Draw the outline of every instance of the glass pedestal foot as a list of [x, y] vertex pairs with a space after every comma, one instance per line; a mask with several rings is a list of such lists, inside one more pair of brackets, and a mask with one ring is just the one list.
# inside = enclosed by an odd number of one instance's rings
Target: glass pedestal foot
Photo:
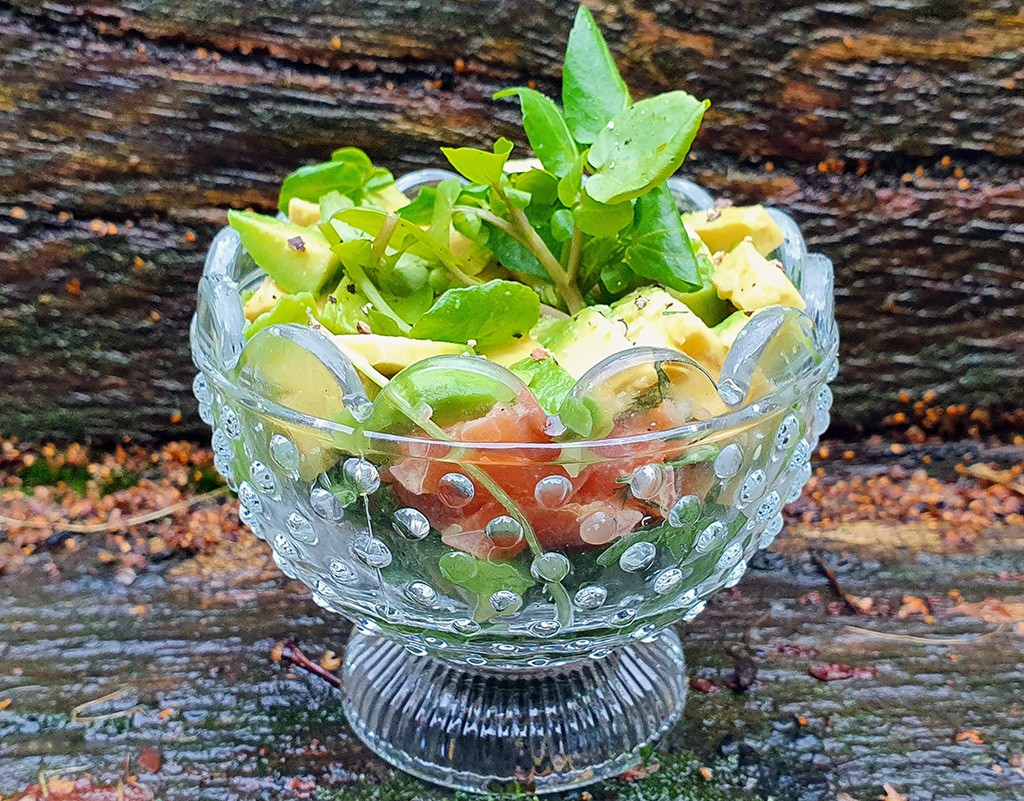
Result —
[[510, 790], [514, 786], [535, 793], [554, 792], [615, 776], [639, 762], [638, 752], [667, 731], [680, 718], [687, 688], [682, 648], [676, 632], [667, 628], [647, 641], [633, 643], [600, 660], [587, 660], [565, 666], [510, 671], [478, 670], [412, 654], [393, 642], [356, 630], [348, 643], [344, 668], [344, 707], [351, 727], [370, 748], [393, 765], [416, 776], [449, 787], [481, 792]]

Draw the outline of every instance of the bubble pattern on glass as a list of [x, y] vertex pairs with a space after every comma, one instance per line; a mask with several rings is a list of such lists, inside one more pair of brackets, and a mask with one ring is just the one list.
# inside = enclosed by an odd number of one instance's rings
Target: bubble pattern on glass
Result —
[[[589, 509], [580, 520], [589, 537], [602, 542], [591, 553], [619, 546], [614, 558], [599, 569], [581, 570], [576, 556], [547, 547], [534, 552], [495, 511], [480, 522], [482, 538], [488, 521], [499, 542], [517, 550], [516, 564], [533, 586], [521, 592], [502, 587], [484, 602], [495, 614], [477, 623], [471, 604], [433, 571], [416, 563], [416, 549], [429, 547], [438, 554], [440, 532], [430, 527], [431, 504], [395, 503], [385, 465], [372, 455], [344, 454], [327, 467], [331, 481], [309, 477], [301, 432], [283, 431], [269, 422], [259, 431], [260, 415], [217, 388], [214, 378], [200, 374], [192, 385], [204, 419], [212, 423], [216, 467], [238, 483], [243, 521], [267, 538], [283, 571], [313, 587], [317, 601], [373, 627], [402, 618], [408, 646], [482, 664], [516, 658], [553, 661], [589, 652], [608, 653], [627, 636], [642, 636], [650, 618], [674, 609], [677, 617], [693, 620], [713, 591], [739, 580], [754, 549], [769, 546], [782, 529], [781, 504], [796, 497], [810, 474], [809, 457], [828, 421], [831, 392], [823, 385], [809, 387], [805, 397], [778, 412], [769, 430], [761, 430], [758, 438], [728, 435], [713, 441], [719, 450], [709, 463], [680, 470], [669, 466], [670, 453], [633, 464], [619, 482], [623, 496], [658, 507], [683, 548], [674, 550], [663, 542], [619, 545], [620, 526], [630, 522], [616, 506]], [[534, 476], [525, 490], [539, 508], [561, 513], [579, 499], [579, 482], [554, 463], [549, 470]], [[482, 488], [459, 461], [446, 462], [436, 502], [452, 510], [478, 510]], [[575, 617], [571, 624], [557, 623], [548, 585], [563, 587]], [[676, 483], [687, 470], [701, 473], [707, 482], [687, 487]], [[357, 490], [355, 502], [331, 491], [342, 479]], [[500, 652], [475, 646], [479, 636], [508, 647]], [[496, 635], [496, 624], [515, 634]], [[465, 637], [465, 645], [445, 638]]]

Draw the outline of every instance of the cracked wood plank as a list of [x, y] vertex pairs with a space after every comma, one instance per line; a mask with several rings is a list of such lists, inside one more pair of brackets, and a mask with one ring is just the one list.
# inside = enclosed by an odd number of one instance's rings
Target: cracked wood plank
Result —
[[[0, 286], [0, 367], [12, 379], [0, 402], [2, 430], [27, 436], [157, 437], [205, 435], [188, 392], [191, 375], [186, 336], [203, 250], [229, 206], [271, 208], [276, 182], [297, 163], [320, 158], [341, 142], [360, 146], [395, 171], [438, 163], [437, 145], [454, 138], [484, 141], [509, 132], [515, 108], [494, 106], [488, 98], [497, 86], [532, 79], [551, 92], [572, 8], [547, 0], [524, 11], [514, 3], [495, 3], [486, 15], [464, 0], [450, 0], [428, 14], [419, 3], [297, 4], [102, 2], [62, 5], [19, 0], [0, 11]], [[695, 13], [671, 2], [655, 16], [631, 2], [596, 3], [596, 13], [638, 94], [681, 84], [716, 101], [688, 169], [713, 190], [741, 201], [770, 201], [795, 213], [813, 245], [836, 261], [844, 370], [836, 390], [836, 431], [875, 430], [901, 390], [938, 389], [941, 402], [1005, 409], [1020, 406], [1024, 393], [1024, 345], [1018, 321], [1024, 313], [1024, 91], [1024, 20], [1013, 3], [932, 4], [911, 10], [866, 0], [842, 5], [795, 1], [775, 14], [739, 14], [732, 4], [708, 3]]]

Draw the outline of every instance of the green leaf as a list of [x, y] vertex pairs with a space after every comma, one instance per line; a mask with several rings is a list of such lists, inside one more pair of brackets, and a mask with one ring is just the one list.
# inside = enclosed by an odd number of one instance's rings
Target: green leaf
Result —
[[[482, 560], [462, 552], [449, 552], [439, 559], [439, 568], [443, 576], [458, 587], [469, 592], [475, 599], [474, 619], [478, 622], [484, 622], [499, 614], [490, 604], [491, 596], [504, 589], [521, 596], [529, 589], [534, 586], [535, 582], [521, 573], [516, 567], [509, 563], [498, 563]], [[507, 610], [508, 615], [518, 611], [517, 607]]]
[[344, 195], [337, 191], [332, 191], [323, 196], [320, 200], [320, 215], [321, 223], [325, 223], [331, 220], [341, 212], [354, 207], [354, 203], [348, 196]]
[[442, 152], [456, 171], [473, 183], [491, 186], [498, 184], [503, 174], [504, 165], [513, 146], [511, 141], [503, 137], [495, 142], [493, 152], [465, 147], [458, 148], [442, 147]]
[[462, 181], [456, 177], [439, 182], [435, 190], [435, 201], [429, 229], [429, 233], [446, 248], [450, 248], [450, 230], [452, 214], [451, 210], [462, 189]]
[[512, 365], [509, 369], [529, 387], [544, 412], [550, 415], [557, 414], [562, 403], [575, 384], [575, 379], [549, 355], [539, 360], [528, 357]]
[[539, 319], [539, 299], [536, 293], [527, 286], [518, 282], [496, 279], [476, 286], [455, 288], [445, 291], [416, 323], [408, 335], [415, 338], [464, 343], [474, 339], [479, 347], [491, 347], [501, 345], [527, 334]]
[[629, 93], [605, 41], [590, 11], [582, 4], [578, 9], [573, 27], [569, 36], [563, 67], [562, 100], [566, 122], [576, 141], [582, 144], [591, 144], [611, 119], [630, 103]]
[[530, 205], [532, 198], [529, 192], [521, 190], [510, 185], [504, 188], [505, 196], [511, 206], [520, 209], [525, 209]]
[[399, 251], [414, 249], [417, 255], [425, 255], [436, 261], [461, 266], [458, 260], [451, 251], [426, 231], [410, 221], [400, 217], [394, 217], [384, 212], [367, 208], [354, 208], [341, 213], [337, 219], [374, 237], [378, 236], [386, 223], [395, 225], [388, 246]]
[[546, 169], [557, 176], [561, 176], [570, 170], [577, 157], [577, 148], [559, 108], [552, 100], [543, 94], [527, 87], [516, 87], [498, 91], [493, 97], [499, 99], [515, 95], [519, 97], [523, 119], [523, 126], [530, 144], [538, 158]]
[[696, 446], [685, 452], [683, 456], [677, 459], [666, 462], [666, 466], [679, 467], [712, 461], [717, 457], [721, 450], [721, 446], [709, 443]]
[[355, 147], [343, 147], [332, 152], [331, 159], [332, 162], [345, 162], [357, 170], [361, 175], [368, 176], [375, 170], [374, 166], [371, 160], [363, 150]]
[[538, 259], [526, 247], [503, 231], [490, 225], [485, 225], [489, 231], [487, 243], [498, 262], [507, 269], [550, 282], [550, 277]]
[[708, 101], [701, 101], [682, 91], [673, 91], [642, 100], [624, 110], [600, 131], [589, 152], [588, 161], [595, 172], [588, 180], [587, 191], [594, 199], [606, 203], [613, 203], [637, 197], [668, 178], [680, 167], [698, 130], [706, 108], [710, 105]]
[[636, 274], [680, 292], [690, 292], [700, 289], [702, 283], [695, 254], [671, 193], [666, 185], [662, 185], [636, 200], [636, 219], [625, 254], [625, 261]]
[[287, 212], [289, 201], [294, 197], [317, 204], [323, 196], [332, 191], [337, 191], [344, 195], [357, 195], [363, 192], [363, 175], [349, 163], [344, 161], [331, 161], [302, 167], [290, 174], [282, 184], [278, 205], [280, 211]]
[[557, 192], [559, 200], [567, 207], [572, 207], [576, 202], [581, 190], [584, 167], [589, 151], [583, 151], [578, 157], [569, 171], [559, 180]]
[[551, 229], [553, 238], [559, 243], [563, 243], [567, 241], [571, 238], [574, 228], [574, 220], [572, 211], [564, 208], [556, 210], [552, 215], [551, 220]]
[[398, 213], [401, 218], [417, 225], [426, 225], [431, 222], [437, 193], [435, 187], [422, 187], [415, 198], [408, 204], [400, 209]]
[[614, 236], [633, 221], [634, 213], [632, 205], [629, 201], [612, 204], [601, 203], [591, 198], [585, 189], [580, 196], [580, 204], [574, 208], [573, 213], [576, 226], [584, 233], [596, 237], [610, 237]]
[[558, 178], [550, 172], [538, 169], [532, 169], [525, 172], [516, 174], [512, 178], [516, 189], [529, 193], [532, 204], [551, 205], [556, 201], [557, 197]]
[[646, 282], [642, 279], [624, 262], [619, 261], [606, 264], [600, 270], [600, 281], [610, 296], [616, 298], [625, 294]]
[[563, 425], [570, 431], [584, 438], [590, 437], [594, 432], [597, 424], [598, 412], [596, 405], [591, 399], [568, 396], [561, 403], [558, 410], [558, 416]]

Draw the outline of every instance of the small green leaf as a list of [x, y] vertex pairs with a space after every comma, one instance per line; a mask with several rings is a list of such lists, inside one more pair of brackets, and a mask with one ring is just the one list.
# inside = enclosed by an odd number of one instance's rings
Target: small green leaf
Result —
[[558, 178], [550, 172], [538, 169], [532, 169], [525, 172], [516, 174], [512, 178], [516, 189], [529, 193], [533, 204], [550, 205], [556, 201], [557, 197]]
[[456, 171], [473, 183], [491, 186], [498, 184], [502, 176], [505, 163], [513, 146], [511, 141], [503, 137], [495, 142], [493, 152], [473, 148], [459, 147], [461, 148], [441, 147], [442, 152]]
[[507, 269], [540, 279], [546, 282], [550, 282], [550, 277], [538, 259], [523, 245], [500, 229], [486, 225], [489, 232], [487, 244], [499, 263]]
[[390, 248], [400, 251], [413, 249], [417, 255], [428, 256], [433, 260], [448, 264], [458, 265], [458, 261], [451, 251], [426, 231], [410, 221], [400, 217], [393, 217], [384, 212], [367, 208], [354, 208], [341, 213], [336, 219], [369, 234], [374, 237], [378, 236], [389, 219], [393, 220], [394, 227], [389, 243]]
[[619, 261], [608, 263], [600, 269], [600, 280], [610, 297], [619, 297], [645, 283], [626, 263]]
[[583, 151], [578, 157], [569, 171], [560, 179], [557, 190], [559, 200], [567, 207], [573, 207], [581, 191], [584, 164], [588, 156], [589, 151]]
[[353, 208], [355, 204], [348, 196], [344, 195], [337, 191], [332, 191], [323, 196], [320, 200], [320, 215], [321, 223], [326, 223], [343, 211]]
[[560, 109], [552, 100], [541, 93], [527, 87], [516, 87], [503, 90], [494, 94], [494, 100], [515, 95], [519, 97], [523, 119], [523, 126], [530, 144], [538, 158], [546, 169], [557, 176], [562, 176], [570, 169], [577, 157], [577, 149]]
[[442, 294], [412, 328], [410, 337], [460, 343], [475, 340], [479, 347], [491, 347], [504, 344], [528, 333], [539, 319], [539, 299], [536, 293], [527, 286], [518, 282], [496, 279], [476, 286], [449, 289]]
[[594, 402], [589, 399], [567, 396], [558, 408], [558, 416], [563, 425], [570, 431], [584, 438], [590, 437], [594, 433], [597, 419], [597, 412]]
[[428, 225], [432, 220], [437, 193], [435, 187], [423, 187], [409, 204], [399, 209], [398, 213], [401, 218], [417, 225]]
[[637, 197], [672, 175], [682, 163], [698, 130], [706, 108], [710, 105], [708, 101], [700, 101], [683, 91], [673, 91], [642, 100], [621, 112], [600, 131], [589, 152], [588, 161], [595, 172], [588, 181], [587, 192], [595, 199], [605, 203], [613, 203]]
[[451, 210], [462, 189], [462, 181], [456, 177], [439, 182], [435, 190], [435, 201], [429, 231], [430, 235], [440, 242], [446, 249], [450, 247]]
[[692, 292], [700, 289], [702, 283], [698, 268], [698, 263], [673, 197], [667, 186], [663, 184], [636, 200], [636, 220], [625, 255], [625, 261], [636, 274], [659, 283], [668, 288], [681, 292]]
[[363, 189], [363, 175], [349, 163], [344, 161], [332, 161], [301, 167], [289, 175], [282, 184], [278, 205], [280, 211], [287, 212], [289, 201], [294, 197], [317, 204], [323, 196], [332, 191], [337, 191], [344, 195], [360, 195]]
[[567, 241], [571, 238], [574, 228], [574, 220], [572, 211], [564, 208], [556, 210], [552, 215], [551, 220], [551, 229], [553, 237], [557, 242], [562, 243]]
[[585, 190], [580, 196], [580, 204], [573, 209], [573, 214], [576, 226], [584, 233], [596, 237], [612, 237], [632, 222], [634, 214], [632, 204], [628, 201], [612, 204], [601, 203], [591, 198]]
[[712, 461], [717, 457], [721, 450], [721, 446], [709, 443], [696, 446], [685, 452], [680, 458], [666, 462], [666, 466], [679, 467]]
[[575, 384], [575, 379], [550, 355], [538, 360], [528, 357], [512, 365], [509, 369], [529, 387], [542, 409], [549, 415], [557, 414], [561, 405]]
[[[491, 596], [502, 590], [509, 591], [521, 596], [529, 589], [534, 586], [535, 582], [521, 573], [515, 566], [509, 563], [499, 563], [478, 559], [466, 553], [453, 551], [442, 556], [439, 561], [440, 572], [449, 581], [471, 594], [475, 600], [474, 619], [478, 622], [484, 622], [499, 614], [490, 604]], [[517, 607], [507, 612], [519, 611]]]
[[629, 93], [605, 41], [589, 9], [580, 4], [568, 41], [563, 67], [562, 100], [566, 122], [576, 141], [582, 144], [591, 144], [610, 120], [631, 102]]
[[504, 188], [506, 198], [513, 207], [520, 209], [524, 209], [531, 204], [532, 197], [530, 193], [513, 187], [510, 185]]
[[355, 147], [343, 147], [332, 152], [331, 158], [332, 162], [343, 162], [347, 163], [357, 170], [362, 175], [368, 175], [374, 170], [374, 166], [371, 160], [363, 150]]

